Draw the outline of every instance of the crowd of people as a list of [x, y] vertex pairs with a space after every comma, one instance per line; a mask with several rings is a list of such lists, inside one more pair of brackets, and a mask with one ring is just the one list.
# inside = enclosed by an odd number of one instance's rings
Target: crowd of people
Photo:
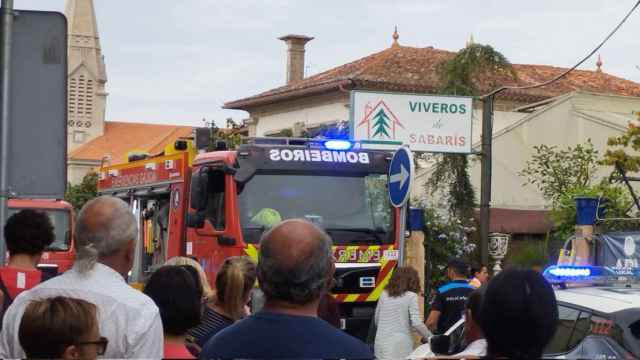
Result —
[[150, 275], [142, 292], [128, 285], [126, 279], [133, 265], [137, 223], [127, 204], [114, 197], [103, 196], [88, 202], [79, 213], [75, 227], [76, 260], [72, 269], [51, 279], [44, 278], [36, 267], [44, 250], [54, 240], [53, 228], [47, 214], [25, 209], [10, 217], [4, 229], [9, 256], [8, 265], [0, 269], [1, 358], [57, 358], [70, 359], [121, 358], [189, 358], [212, 359], [304, 358], [397, 359], [409, 357], [414, 350], [415, 336], [429, 347], [429, 339], [435, 339], [464, 318], [464, 340], [459, 357], [538, 358], [554, 333], [558, 317], [554, 294], [548, 283], [536, 272], [513, 269], [504, 271], [490, 280], [486, 265], [469, 267], [461, 260], [451, 260], [447, 267], [448, 282], [437, 289], [426, 320], [422, 318], [418, 301], [422, 291], [418, 272], [410, 267], [397, 267], [381, 296], [374, 313], [375, 341], [369, 345], [339, 329], [339, 314], [334, 299], [327, 294], [333, 286], [335, 268], [331, 238], [321, 229], [306, 220], [292, 219], [280, 222], [262, 235], [258, 264], [245, 257], [228, 257], [218, 270], [211, 286], [206, 274], [198, 262], [188, 257], [173, 257]]

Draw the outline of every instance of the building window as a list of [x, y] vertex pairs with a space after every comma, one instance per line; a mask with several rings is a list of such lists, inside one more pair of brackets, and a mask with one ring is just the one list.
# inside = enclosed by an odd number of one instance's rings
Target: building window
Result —
[[83, 143], [85, 139], [85, 132], [83, 131], [74, 131], [73, 134], [73, 141], [76, 143]]
[[70, 120], [75, 120], [77, 125], [78, 124], [92, 125], [86, 120], [91, 120], [93, 115], [94, 93], [94, 80], [88, 78], [84, 75], [80, 75], [69, 78], [68, 89], [68, 115]]

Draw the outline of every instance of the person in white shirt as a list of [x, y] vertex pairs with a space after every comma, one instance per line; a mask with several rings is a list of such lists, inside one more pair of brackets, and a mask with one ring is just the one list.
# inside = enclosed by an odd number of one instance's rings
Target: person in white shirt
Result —
[[135, 218], [125, 202], [114, 197], [102, 196], [87, 203], [79, 213], [75, 229], [76, 260], [72, 269], [21, 294], [16, 298], [5, 314], [3, 321], [3, 330], [0, 334], [0, 358], [24, 358], [24, 353], [19, 341], [18, 332], [21, 318], [27, 305], [33, 300], [58, 296], [78, 298], [95, 304], [98, 310], [99, 332], [110, 341], [104, 358], [136, 358], [161, 359], [163, 354], [163, 330], [158, 308], [149, 297], [129, 286], [125, 279], [133, 264], [135, 244], [138, 230]]
[[385, 289], [381, 295], [375, 311], [374, 320], [377, 327], [374, 345], [374, 351], [377, 359], [401, 359], [406, 357], [412, 352], [414, 344], [412, 333], [413, 328], [424, 340], [432, 335], [425, 325], [419, 310], [418, 295], [421, 291], [419, 275], [415, 269], [407, 266], [395, 269]]

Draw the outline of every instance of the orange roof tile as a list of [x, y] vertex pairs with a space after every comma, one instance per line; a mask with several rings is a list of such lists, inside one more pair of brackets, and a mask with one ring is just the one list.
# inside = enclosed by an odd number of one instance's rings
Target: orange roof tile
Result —
[[[347, 89], [359, 89], [427, 93], [434, 93], [440, 83], [436, 70], [438, 63], [456, 56], [454, 52], [436, 49], [432, 47], [421, 48], [402, 46], [394, 46], [360, 59], [298, 81], [246, 98], [225, 103], [224, 108], [233, 109], [243, 109], [306, 96]], [[527, 90], [512, 90], [504, 92], [499, 96], [506, 99], [530, 102], [539, 101], [576, 90], [631, 96], [640, 96], [640, 84], [601, 72], [576, 70], [560, 81], [542, 88]], [[514, 68], [518, 76], [517, 80], [493, 78], [488, 80], [482, 91], [493, 90], [490, 83], [508, 85], [529, 85], [549, 80], [567, 69], [543, 65], [526, 65], [514, 64]]]
[[192, 136], [192, 127], [186, 126], [165, 125], [121, 122], [105, 122], [104, 135], [94, 139], [72, 151], [69, 155], [69, 159], [84, 160], [100, 160], [106, 155], [110, 155], [112, 160], [112, 164], [116, 164], [126, 162], [127, 152], [134, 151], [146, 152], [152, 154], [161, 152], [166, 145], [181, 137]]

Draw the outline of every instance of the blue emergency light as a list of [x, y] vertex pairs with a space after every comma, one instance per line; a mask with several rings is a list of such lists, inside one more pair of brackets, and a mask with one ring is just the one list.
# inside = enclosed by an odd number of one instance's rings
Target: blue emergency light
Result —
[[345, 140], [328, 140], [324, 142], [324, 147], [329, 150], [349, 150], [352, 148], [353, 144], [352, 142]]
[[548, 273], [556, 277], [579, 278], [589, 277], [592, 273], [592, 269], [589, 267], [554, 267], [549, 269], [548, 268]]
[[544, 270], [543, 276], [552, 284], [577, 283], [590, 283], [605, 282], [603, 283], [634, 280], [640, 279], [640, 268], [617, 268], [597, 266], [567, 266], [562, 265], [558, 266], [551, 266]]

